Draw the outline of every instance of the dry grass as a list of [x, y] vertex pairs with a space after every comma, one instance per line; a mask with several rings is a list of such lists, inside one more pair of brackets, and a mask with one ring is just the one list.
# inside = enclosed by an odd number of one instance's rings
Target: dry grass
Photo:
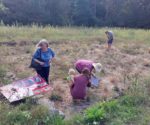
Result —
[[150, 31], [148, 30], [136, 29], [116, 28], [95, 28], [77, 27], [53, 27], [49, 26], [43, 27], [39, 27], [35, 25], [29, 26], [5, 26], [1, 25], [0, 28], [0, 36], [1, 42], [12, 41], [10, 42], [17, 41], [22, 41], [20, 42], [29, 41], [37, 41], [42, 38], [46, 38], [46, 39], [59, 42], [60, 41], [67, 41], [65, 40], [74, 41], [99, 41], [100, 43], [104, 43], [105, 41], [105, 31], [108, 30], [112, 30], [115, 34], [115, 40], [117, 40], [119, 42], [128, 43], [130, 40], [130, 43], [136, 42], [139, 43], [149, 43], [150, 39], [149, 35], [150, 33]]
[[[45, 28], [33, 26], [32, 28], [28, 27], [18, 27], [20, 28], [12, 27], [6, 27], [2, 26], [0, 30], [0, 37], [2, 42], [5, 41], [9, 43], [0, 45], [0, 54], [1, 56], [0, 61], [0, 65], [5, 68], [6, 72], [10, 72], [16, 75], [16, 79], [21, 79], [29, 76], [35, 74], [35, 72], [27, 67], [30, 65], [31, 56], [34, 51], [36, 41], [44, 37], [50, 41], [50, 46], [56, 53], [56, 61], [52, 64], [50, 78], [51, 78], [51, 82], [54, 88], [55, 95], [60, 95], [63, 101], [61, 102], [56, 102], [57, 107], [65, 111], [66, 107], [69, 106], [68, 110], [72, 109], [72, 100], [71, 100], [69, 84], [65, 79], [67, 77], [68, 69], [72, 67], [75, 61], [81, 58], [94, 60], [93, 61], [102, 63], [103, 67], [102, 81], [100, 87], [97, 89], [90, 89], [89, 91], [91, 99], [91, 103], [95, 102], [102, 99], [106, 99], [110, 97], [116, 96], [116, 94], [113, 90], [114, 87], [118, 87], [120, 90], [128, 88], [131, 80], [134, 76], [138, 75], [141, 79], [148, 76], [150, 72], [150, 62], [149, 47], [141, 43], [138, 43], [138, 41], [146, 41], [143, 43], [147, 43], [150, 39], [148, 35], [149, 31], [138, 30], [124, 29], [113, 29], [116, 37], [115, 46], [111, 52], [106, 52], [105, 38], [104, 34], [105, 28], [100, 29], [86, 28], [61, 28], [45, 27]], [[130, 31], [134, 32], [133, 39], [130, 35]], [[12, 40], [17, 44], [10, 44]], [[132, 45], [129, 43], [132, 42]], [[0, 83], [1, 85], [4, 83]]]

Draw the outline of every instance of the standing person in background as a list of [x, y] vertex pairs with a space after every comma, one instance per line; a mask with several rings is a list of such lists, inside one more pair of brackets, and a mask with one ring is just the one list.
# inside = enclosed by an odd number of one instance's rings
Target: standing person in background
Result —
[[107, 41], [108, 45], [107, 51], [108, 50], [109, 51], [111, 49], [114, 37], [113, 32], [111, 31], [106, 31], [105, 33], [108, 39], [108, 43]]
[[[36, 51], [33, 56], [33, 60], [37, 63], [41, 65], [41, 68], [40, 69], [36, 69], [37, 74], [39, 74], [49, 85], [49, 79], [50, 65], [52, 62], [55, 56], [55, 54], [51, 48], [49, 48], [48, 41], [46, 39], [42, 39], [37, 45], [38, 49]], [[39, 59], [40, 57], [40, 61]]]

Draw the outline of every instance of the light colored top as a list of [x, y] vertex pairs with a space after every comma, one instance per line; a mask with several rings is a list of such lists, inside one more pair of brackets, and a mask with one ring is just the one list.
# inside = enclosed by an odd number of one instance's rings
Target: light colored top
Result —
[[109, 40], [113, 40], [113, 38], [114, 36], [112, 31], [108, 31], [108, 35], [107, 36]]

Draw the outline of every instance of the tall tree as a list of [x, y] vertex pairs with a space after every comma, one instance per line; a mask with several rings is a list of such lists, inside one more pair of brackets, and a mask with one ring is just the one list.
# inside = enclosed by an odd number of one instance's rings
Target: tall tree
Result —
[[74, 21], [76, 25], [83, 25], [90, 26], [94, 25], [95, 22], [94, 15], [92, 15], [92, 9], [90, 5], [90, 0], [74, 0], [76, 1], [75, 4], [74, 20]]
[[7, 24], [12, 24], [16, 22], [20, 23], [21, 24], [30, 24], [35, 23], [44, 25], [48, 24], [56, 26], [57, 25], [61, 26], [66, 25], [73, 25], [82, 26], [80, 25], [89, 26], [112, 26], [127, 27], [131, 27], [150, 28], [150, 12], [149, 14], [150, 6], [150, 0], [0, 0], [0, 20], [2, 20]]

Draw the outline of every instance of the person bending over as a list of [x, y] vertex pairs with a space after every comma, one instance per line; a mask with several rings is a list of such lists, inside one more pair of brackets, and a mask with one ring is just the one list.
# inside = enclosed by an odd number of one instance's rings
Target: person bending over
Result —
[[75, 63], [75, 67], [78, 72], [81, 73], [84, 68], [87, 68], [90, 72], [92, 74], [96, 73], [100, 73], [101, 71], [102, 65], [99, 63], [94, 63], [94, 62], [90, 60], [86, 60], [82, 59], [80, 60], [79, 60]]
[[107, 51], [108, 49], [108, 52], [111, 48], [113, 41], [114, 38], [113, 33], [112, 31], [106, 31], [105, 33], [108, 39], [108, 43], [107, 41], [108, 45]]

